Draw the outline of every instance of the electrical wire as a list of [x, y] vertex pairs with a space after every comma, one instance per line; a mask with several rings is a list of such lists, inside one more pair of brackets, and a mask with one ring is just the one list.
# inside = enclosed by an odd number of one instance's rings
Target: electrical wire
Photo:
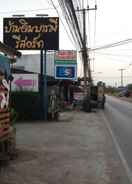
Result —
[[[76, 14], [78, 21], [78, 22], [80, 29], [82, 35], [83, 27], [82, 20], [83, 20], [81, 15], [83, 15], [79, 12], [76, 13]], [[81, 6], [81, 1], [79, 0], [73, 0], [72, 3], [73, 1], [73, 5], [75, 10], [80, 8]]]
[[123, 55], [117, 54], [107, 53], [97, 52], [95, 51], [96, 54], [103, 55], [111, 56], [118, 57], [132, 57], [132, 55]]
[[79, 26], [78, 20], [76, 15], [75, 12], [73, 1], [69, 0], [70, 1], [63, 0], [59, 0], [59, 2], [64, 14], [65, 14], [65, 18], [67, 22], [69, 28], [72, 28], [73, 36], [76, 41], [76, 44], [80, 47], [78, 48], [82, 48], [83, 42], [82, 37]]
[[[66, 21], [68, 26], [71, 31], [71, 33], [76, 44], [76, 48], [79, 48], [81, 50], [83, 49], [82, 55], [83, 59], [86, 63], [87, 60], [89, 63], [88, 56], [88, 55], [85, 42], [84, 41], [83, 35], [81, 29], [80, 22], [82, 26], [84, 24], [81, 22], [81, 18], [79, 18], [79, 15], [76, 15], [76, 8], [80, 3], [79, 1], [71, 0], [58, 0], [60, 6], [62, 10]], [[90, 71], [87, 66], [88, 65], [86, 65], [89, 78], [91, 81], [91, 76]], [[84, 6], [84, 1], [82, 1], [82, 5]], [[52, 2], [53, 4], [53, 1], [51, 0]], [[89, 66], [90, 68], [90, 65]]]
[[[120, 78], [120, 76], [100, 76], [102, 78]], [[128, 75], [130, 76], [123, 76], [126, 77], [131, 78], [132, 76]], [[97, 78], [98, 77], [100, 77], [98, 76], [93, 76]]]
[[[111, 56], [107, 56], [103, 55], [103, 60], [105, 60], [107, 62], [111, 61], [109, 60], [116, 62], [120, 62], [121, 63], [125, 62], [129, 63], [130, 62], [130, 58], [126, 59], [120, 58], [114, 58]], [[101, 57], [102, 60], [102, 56], [98, 56]]]
[[[82, 19], [83, 21], [82, 13], [77, 12], [76, 15], [78, 19], [80, 29], [81, 33], [82, 35], [83, 33], [83, 28]], [[74, 7], [77, 8], [75, 7], [80, 8], [81, 8], [81, 1], [77, 0], [78, 1], [74, 0]], [[76, 3], [75, 4], [75, 2], [76, 2]]]
[[[88, 32], [88, 36], [87, 43], [87, 47], [90, 48], [91, 46], [91, 36], [90, 32], [91, 28], [90, 23], [90, 15], [88, 10], [88, 30], [87, 28]], [[88, 2], [87, 7], [89, 7], [89, 0], [87, 0], [87, 4]]]
[[[76, 38], [72, 30], [72, 27], [69, 25], [70, 21], [70, 17], [68, 17], [68, 12], [66, 11], [65, 10], [65, 4], [61, 1], [59, 1], [61, 9], [62, 9], [65, 19], [67, 23], [72, 36], [75, 43], [76, 45], [77, 43], [76, 42]], [[65, 15], [64, 12], [64, 10], [65, 11]]]
[[57, 8], [56, 7], [53, 1], [51, 0], [50, 1], [52, 5], [56, 11], [58, 15], [63, 26], [71, 42], [74, 47], [75, 45], [75, 44], [71, 38], [71, 37], [62, 19]]
[[132, 43], [132, 38], [128, 39], [126, 39], [121, 41], [109, 44], [102, 46], [90, 49], [88, 50], [90, 51], [94, 51], [98, 50], [111, 48], [114, 47], [121, 46], [127, 44]]
[[[96, 28], [97, 30], [96, 24], [97, 26], [97, 11], [95, 9], [94, 20], [94, 40], [93, 47], [95, 47], [96, 43], [96, 30], [97, 32]], [[95, 51], [93, 51], [93, 70], [94, 72], [94, 68], [95, 56]], [[95, 6], [97, 6], [97, 0], [95, 0]]]
[[[96, 44], [96, 32], [97, 26], [96, 28], [97, 24], [97, 11], [95, 9], [94, 22], [94, 48]], [[95, 6], [97, 6], [97, 1], [95, 0]]]
[[[69, 19], [68, 24], [68, 25], [72, 27], [75, 37], [76, 35], [76, 40], [80, 49], [82, 50], [83, 48], [82, 57], [83, 55], [83, 59], [85, 62], [86, 63], [87, 60], [88, 62], [88, 57], [85, 43], [83, 38], [83, 34], [82, 33], [79, 25], [79, 21], [76, 15], [75, 10], [75, 2], [74, 0], [74, 4], [72, 0], [67, 1], [65, 0], [62, 1], [63, 0], [58, 0], [62, 2], [59, 3], [62, 3], [63, 1], [63, 12], [66, 14], [67, 13], [66, 19]], [[85, 64], [87, 66], [85, 66], [86, 68], [85, 69], [87, 70], [90, 81], [91, 79], [91, 75], [89, 69], [88, 71], [88, 66]]]

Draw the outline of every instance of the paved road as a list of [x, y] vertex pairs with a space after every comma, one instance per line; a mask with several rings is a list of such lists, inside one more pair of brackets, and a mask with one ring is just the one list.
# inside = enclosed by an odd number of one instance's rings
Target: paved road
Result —
[[132, 103], [127, 102], [116, 98], [107, 96], [107, 101], [106, 106], [105, 113], [108, 119], [113, 132], [121, 149], [126, 160], [132, 172]]

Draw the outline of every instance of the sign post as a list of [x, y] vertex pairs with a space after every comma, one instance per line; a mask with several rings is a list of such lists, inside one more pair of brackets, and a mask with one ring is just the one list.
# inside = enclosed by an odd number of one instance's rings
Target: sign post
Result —
[[48, 108], [48, 96], [47, 83], [47, 73], [46, 69], [47, 61], [47, 52], [45, 49], [44, 54], [44, 120], [47, 120]]
[[42, 49], [40, 52], [40, 90], [41, 108], [42, 109], [41, 116], [42, 119], [47, 120], [48, 106], [48, 100], [47, 85], [47, 73], [46, 69], [47, 57], [47, 51]]
[[44, 87], [43, 89], [44, 83], [44, 77], [43, 79], [44, 70], [43, 55], [43, 49], [41, 49], [40, 52], [40, 89], [39, 87], [40, 97], [41, 111], [41, 119], [45, 118], [44, 117]]

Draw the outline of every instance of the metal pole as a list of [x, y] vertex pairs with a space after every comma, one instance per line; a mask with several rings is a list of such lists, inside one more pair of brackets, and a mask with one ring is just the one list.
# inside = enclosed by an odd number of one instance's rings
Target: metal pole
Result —
[[41, 61], [40, 62], [40, 75], [43, 76], [43, 67], [44, 69], [43, 64], [43, 48], [40, 52]]
[[123, 83], [123, 71], [126, 70], [122, 68], [118, 70], [122, 71], [121, 72], [121, 86], [125, 85]]
[[43, 62], [43, 48], [40, 52], [40, 90], [39, 88], [40, 92], [40, 100], [41, 114], [41, 119], [43, 119], [44, 109], [43, 96], [44, 91], [43, 88], [43, 67], [44, 69]]
[[82, 53], [84, 57], [83, 56], [84, 62], [84, 90], [86, 94], [87, 88], [87, 63], [85, 55], [86, 47], [86, 28], [85, 13], [85, 9], [83, 9], [83, 53]]
[[83, 45], [82, 52], [84, 64], [84, 89], [86, 92], [87, 88], [87, 73], [88, 75], [88, 81], [90, 84], [91, 86], [92, 80], [90, 66], [90, 62], [89, 53], [87, 52], [86, 41], [86, 11], [93, 10], [97, 10], [97, 5], [95, 5], [95, 8], [89, 8], [89, 5], [88, 8], [85, 9], [84, 6], [84, 0], [82, 0], [82, 9], [76, 8], [78, 9], [74, 11], [81, 12], [83, 13]]
[[[45, 49], [45, 51], [42, 49], [40, 53], [40, 95], [41, 111], [41, 119], [46, 121], [47, 120], [48, 106], [48, 100], [47, 85], [47, 73], [46, 69], [47, 57], [47, 53]], [[42, 52], [44, 51], [44, 53]]]
[[47, 84], [47, 72], [46, 68], [47, 64], [47, 53], [45, 49], [44, 56], [44, 120], [47, 120], [48, 108], [48, 97]]
[[121, 70], [121, 86], [123, 86], [123, 70]]

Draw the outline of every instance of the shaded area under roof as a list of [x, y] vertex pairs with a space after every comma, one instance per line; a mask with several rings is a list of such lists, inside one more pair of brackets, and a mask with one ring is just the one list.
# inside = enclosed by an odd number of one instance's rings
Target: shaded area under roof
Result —
[[0, 43], [0, 52], [2, 52], [7, 55], [12, 56], [22, 57], [20, 56], [22, 55], [21, 52], [17, 51], [17, 50], [12, 48], [1, 42]]

